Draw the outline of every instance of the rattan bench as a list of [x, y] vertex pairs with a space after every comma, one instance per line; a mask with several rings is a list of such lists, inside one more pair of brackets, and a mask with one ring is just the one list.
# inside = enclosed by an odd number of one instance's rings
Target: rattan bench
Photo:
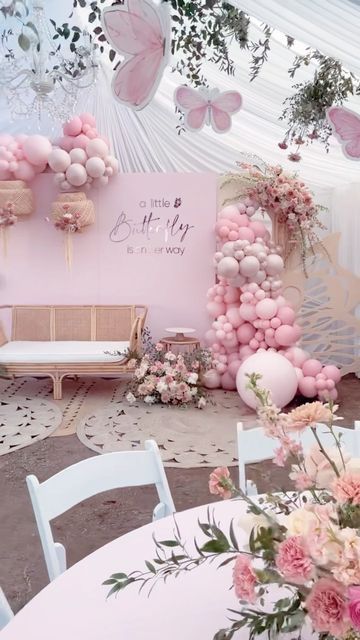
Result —
[[62, 399], [62, 378], [72, 375], [116, 375], [129, 370], [127, 356], [110, 355], [116, 351], [135, 351], [141, 354], [141, 336], [147, 313], [147, 307], [143, 305], [88, 305], [84, 306], [62, 305], [13, 305], [1, 305], [0, 309], [11, 314], [11, 340], [7, 340], [4, 330], [0, 327], [0, 364], [5, 366], [7, 374], [15, 377], [24, 376], [50, 376], [53, 381], [54, 399]]

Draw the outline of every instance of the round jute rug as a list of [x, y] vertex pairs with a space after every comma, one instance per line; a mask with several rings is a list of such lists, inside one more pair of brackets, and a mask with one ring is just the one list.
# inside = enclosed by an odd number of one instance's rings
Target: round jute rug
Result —
[[30, 398], [23, 396], [18, 396], [11, 398], [7, 398], [1, 395], [0, 404], [0, 455], [2, 455], [27, 446], [37, 441], [47, 437], [58, 428], [62, 420], [62, 413], [56, 405], [48, 401], [41, 398]]

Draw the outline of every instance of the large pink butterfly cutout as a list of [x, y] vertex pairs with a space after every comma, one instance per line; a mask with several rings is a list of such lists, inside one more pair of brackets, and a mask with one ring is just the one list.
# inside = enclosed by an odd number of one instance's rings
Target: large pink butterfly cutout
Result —
[[112, 89], [115, 96], [118, 101], [136, 110], [142, 109], [149, 104], [157, 89], [169, 56], [170, 36], [168, 2], [156, 5], [149, 0], [127, 0], [127, 6], [112, 6], [104, 9], [102, 15], [102, 22], [105, 35], [110, 44], [120, 53], [124, 55], [125, 59], [116, 71], [112, 81]]
[[334, 106], [327, 109], [327, 118], [331, 126], [335, 136], [341, 144], [344, 155], [350, 159], [355, 160], [360, 160], [360, 116], [347, 108]]
[[210, 126], [218, 133], [226, 133], [231, 127], [231, 115], [239, 111], [242, 104], [242, 96], [236, 91], [226, 91], [221, 93], [218, 89], [210, 90], [202, 87], [196, 90], [186, 86], [180, 86], [175, 90], [174, 97], [175, 104], [185, 115], [184, 122], [184, 126], [191, 131], [198, 131], [206, 124]]

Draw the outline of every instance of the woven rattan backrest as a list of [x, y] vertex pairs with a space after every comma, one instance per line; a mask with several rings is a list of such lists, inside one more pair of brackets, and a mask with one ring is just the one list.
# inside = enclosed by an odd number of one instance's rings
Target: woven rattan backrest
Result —
[[115, 307], [105, 306], [103, 307], [96, 307], [96, 339], [100, 341], [113, 340], [129, 340], [130, 333], [136, 316], [135, 308], [131, 306]]
[[12, 325], [12, 340], [48, 341], [52, 339], [51, 330], [51, 306], [38, 306], [34, 307], [30, 306], [13, 306]]
[[47, 341], [51, 340], [64, 341], [70, 340], [83, 341], [95, 340], [104, 341], [128, 340], [135, 329], [134, 324], [137, 318], [136, 334], [140, 335], [144, 324], [148, 307], [135, 305], [74, 306], [70, 305], [44, 306], [24, 306], [12, 307], [12, 340], [21, 340]]
[[54, 324], [55, 332], [54, 339], [57, 341], [89, 341], [93, 339], [92, 330], [92, 307], [88, 306], [57, 306], [53, 308], [54, 318]]

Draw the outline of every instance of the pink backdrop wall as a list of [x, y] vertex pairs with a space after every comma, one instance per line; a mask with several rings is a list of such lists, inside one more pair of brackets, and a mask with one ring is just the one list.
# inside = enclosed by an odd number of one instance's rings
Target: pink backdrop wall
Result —
[[210, 324], [205, 310], [207, 288], [214, 282], [212, 259], [215, 244], [214, 227], [216, 216], [216, 174], [161, 174], [120, 174], [105, 189], [89, 193], [95, 204], [97, 220], [94, 226], [73, 237], [73, 266], [70, 272], [66, 268], [62, 233], [45, 221], [51, 201], [57, 196], [51, 175], [38, 176], [33, 186], [37, 204], [36, 212], [25, 221], [10, 229], [7, 259], [0, 253], [0, 288], [1, 304], [102, 304], [143, 303], [149, 306], [148, 324], [155, 338], [164, 334], [164, 328], [176, 324], [194, 327], [201, 337]]

